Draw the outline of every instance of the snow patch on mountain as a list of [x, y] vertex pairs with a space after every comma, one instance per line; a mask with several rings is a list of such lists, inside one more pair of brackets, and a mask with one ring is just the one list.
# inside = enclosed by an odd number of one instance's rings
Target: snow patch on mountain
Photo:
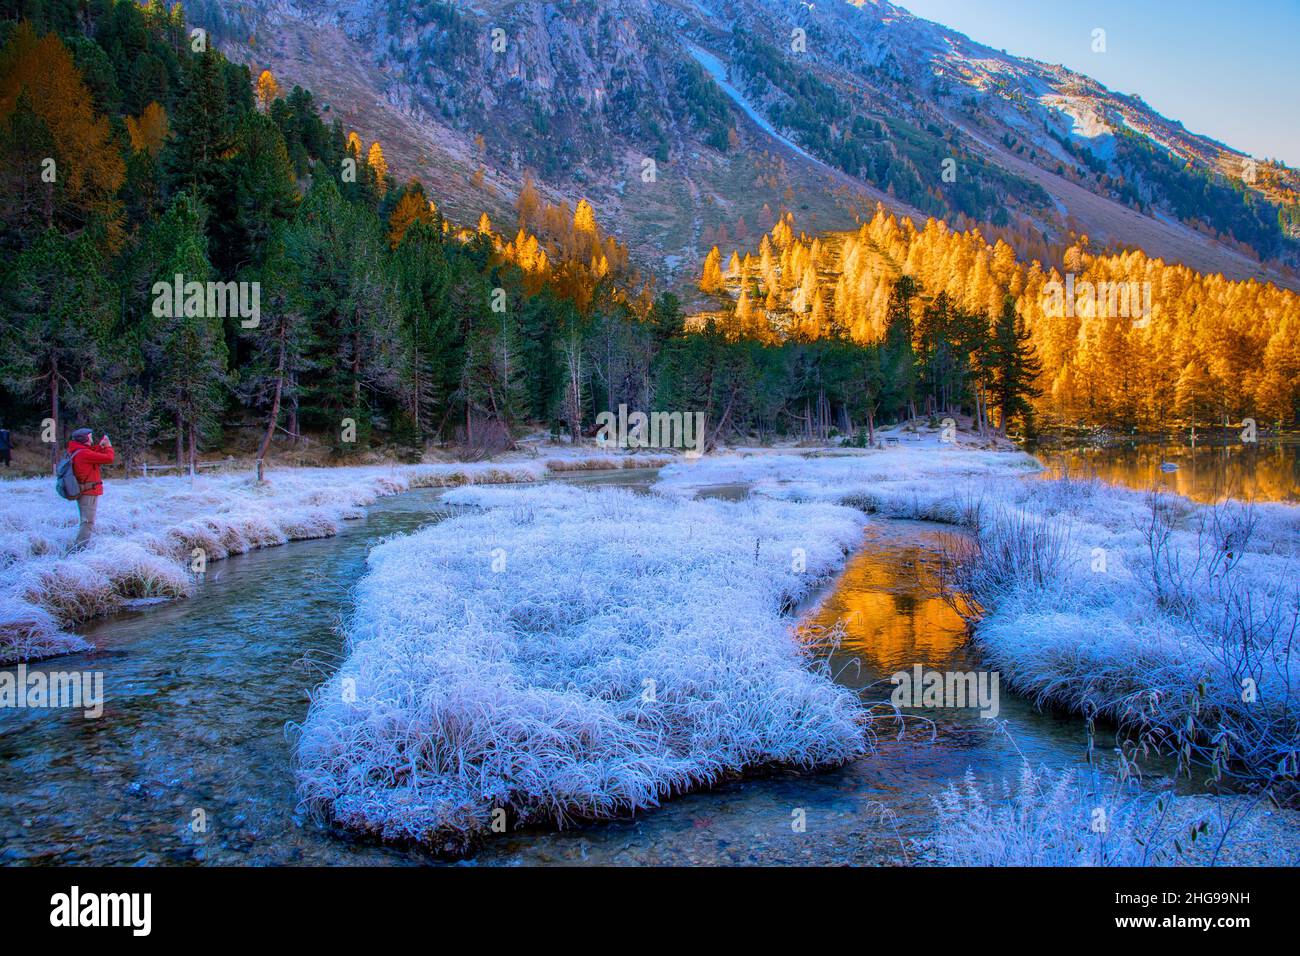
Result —
[[769, 122], [727, 78], [727, 68], [718, 57], [689, 43], [684, 43], [685, 48], [710, 75], [726, 95], [761, 129], [769, 135], [777, 139], [800, 155], [824, 167], [822, 162], [780, 132]]
[[1042, 104], [1063, 114], [1072, 124], [1070, 133], [1073, 137], [1089, 141], [1087, 146], [1095, 156], [1108, 160], [1113, 157], [1115, 150], [1115, 138], [1113, 129], [1107, 120], [1103, 110], [1090, 100], [1061, 95], [1046, 94], [1038, 99]]

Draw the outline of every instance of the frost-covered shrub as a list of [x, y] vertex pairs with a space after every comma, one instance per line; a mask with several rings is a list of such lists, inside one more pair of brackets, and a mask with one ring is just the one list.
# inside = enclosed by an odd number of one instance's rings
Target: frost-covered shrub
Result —
[[975, 636], [989, 663], [999, 669], [1008, 685], [1044, 704], [1108, 717], [1185, 758], [1200, 757], [1221, 772], [1241, 775], [1258, 785], [1277, 784], [1278, 793], [1294, 793], [1300, 747], [1300, 691], [1291, 652], [1299, 625], [1295, 576], [1300, 539], [1285, 539], [1297, 509], [1260, 508], [1237, 502], [1199, 506], [1184, 499], [1105, 486], [1091, 487], [1083, 497], [1052, 482], [1033, 482], [1025, 488], [1005, 488], [969, 537], [955, 538], [942, 559], [943, 574], [954, 604], [975, 626]]
[[749, 768], [772, 765], [812, 766], [846, 760], [865, 749], [865, 716], [855, 696], [812, 665], [783, 611], [839, 567], [860, 536], [861, 518], [846, 508], [766, 502], [697, 502], [553, 486], [539, 489], [463, 489], [448, 495], [449, 503], [480, 508], [372, 550], [348, 629], [347, 656], [337, 673], [315, 693], [297, 745], [298, 784], [305, 806], [344, 826], [397, 840], [418, 840], [445, 852], [459, 852], [509, 817], [512, 824], [595, 818], [652, 806], [671, 794], [717, 782]]
[[1154, 866], [1184, 863], [1198, 841], [1213, 843], [1213, 822], [1203, 817], [1179, 818], [1172, 813], [1176, 801], [1172, 792], [1143, 793], [1111, 778], [1068, 770], [1056, 772], [1025, 766], [1015, 786], [1004, 782], [1001, 792], [979, 787], [969, 770], [960, 787], [951, 784], [934, 802], [937, 820], [936, 831], [919, 845], [923, 860], [941, 865], [975, 867], [1008, 866]]
[[1071, 579], [1075, 557], [1072, 552], [1068, 526], [1047, 517], [995, 506], [982, 505], [970, 511], [970, 534], [950, 536], [941, 556], [940, 573], [948, 596], [960, 614], [970, 622], [977, 621], [985, 608], [997, 606], [1015, 595], [1049, 593], [1054, 595]]

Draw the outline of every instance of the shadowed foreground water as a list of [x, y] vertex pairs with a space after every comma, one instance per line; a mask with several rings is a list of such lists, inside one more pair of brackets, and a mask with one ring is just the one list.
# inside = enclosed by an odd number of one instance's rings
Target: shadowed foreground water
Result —
[[[335, 538], [296, 543], [214, 563], [195, 598], [108, 619], [87, 632], [97, 650], [45, 662], [45, 670], [102, 670], [108, 699], [102, 719], [86, 720], [80, 712], [0, 710], [0, 863], [131, 864], [404, 864], [429, 862], [422, 852], [355, 842], [329, 832], [296, 811], [288, 727], [305, 716], [308, 692], [337, 664], [341, 643], [337, 628], [349, 609], [349, 588], [364, 572], [366, 553], [384, 536], [410, 532], [443, 516], [436, 490], [385, 498]], [[938, 740], [920, 723], [900, 742], [894, 720], [883, 720], [877, 753], [840, 768], [815, 774], [779, 774], [682, 796], [631, 819], [552, 832], [526, 831], [500, 836], [469, 862], [476, 864], [763, 864], [906, 863], [903, 844], [930, 831], [932, 797], [969, 768], [994, 783], [1016, 775], [1021, 757], [1055, 766], [1082, 764], [1084, 741], [1082, 723], [1041, 714], [1003, 690], [1000, 717], [1015, 745], [972, 711], [929, 711]], [[888, 675], [918, 663], [940, 670], [974, 670], [979, 666], [955, 616], [927, 586], [939, 529], [919, 523], [871, 521], [865, 545], [808, 623], [822, 626], [845, 620], [845, 639], [828, 657], [837, 679], [876, 701], [889, 697]], [[647, 485], [653, 475], [580, 478], [581, 484]], [[807, 821], [804, 833], [791, 827], [799, 814]]]

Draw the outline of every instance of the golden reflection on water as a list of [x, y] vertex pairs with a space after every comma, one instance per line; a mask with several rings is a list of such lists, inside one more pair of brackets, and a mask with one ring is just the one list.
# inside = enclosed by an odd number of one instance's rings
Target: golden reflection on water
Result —
[[938, 595], [938, 582], [935, 570], [935, 552], [946, 532], [916, 522], [893, 522], [866, 527], [866, 547], [848, 561], [844, 571], [823, 602], [803, 623], [803, 632], [815, 641], [824, 630], [842, 621], [845, 629], [835, 658], [853, 657], [860, 660], [864, 669], [861, 680], [850, 678], [844, 682], [861, 685], [918, 664], [941, 668], [960, 655], [966, 639], [964, 622]]
[[[1047, 476], [1055, 478], [1067, 470], [1074, 476], [1094, 475], [1106, 482], [1140, 489], [1159, 488], [1202, 502], [1212, 502], [1228, 497], [1266, 501], [1300, 501], [1300, 445], [1293, 443], [1262, 442], [1258, 444], [1204, 445], [1197, 447], [1147, 444], [1100, 448], [1038, 451], [1037, 455], [1047, 467]], [[1177, 465], [1177, 471], [1161, 471], [1164, 463]]]

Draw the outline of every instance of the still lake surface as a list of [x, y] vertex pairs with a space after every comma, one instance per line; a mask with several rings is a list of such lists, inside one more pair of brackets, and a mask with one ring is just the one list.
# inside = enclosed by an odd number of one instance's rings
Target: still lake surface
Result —
[[1141, 489], [1157, 488], [1204, 502], [1213, 502], [1227, 497], [1263, 501], [1300, 502], [1300, 441], [1262, 441], [1258, 443], [1178, 444], [1131, 443], [1102, 447], [1035, 451], [1051, 474], [1095, 475], [1106, 482]]
[[[193, 599], [113, 616], [85, 631], [97, 648], [37, 665], [47, 670], [102, 670], [108, 699], [101, 719], [85, 720], [78, 711], [0, 711], [0, 864], [417, 864], [431, 862], [422, 851], [347, 840], [297, 811], [291, 762], [293, 725], [306, 714], [309, 693], [340, 661], [340, 626], [350, 611], [350, 587], [364, 571], [366, 554], [378, 541], [446, 518], [437, 490], [422, 490], [382, 500], [333, 538], [294, 543], [216, 562]], [[1052, 767], [1084, 766], [1086, 742], [1083, 721], [1045, 714], [1004, 690], [998, 722], [968, 710], [928, 710], [899, 737], [893, 720], [882, 724], [876, 753], [837, 769], [811, 774], [778, 774], [677, 797], [633, 818], [554, 832], [525, 830], [501, 836], [463, 865], [604, 864], [905, 864], [910, 840], [926, 836], [933, 822], [932, 799], [969, 769], [992, 786], [1016, 776], [1023, 757]], [[813, 642], [825, 627], [843, 622], [841, 640], [822, 649], [837, 679], [873, 702], [890, 697], [889, 675], [917, 664], [938, 670], [976, 671], [980, 664], [957, 617], [936, 594], [933, 569], [942, 528], [918, 522], [867, 520], [866, 541], [817, 607], [804, 614], [803, 629]], [[1285, 454], [1193, 456], [1174, 490], [1209, 495], [1229, 479], [1254, 497], [1296, 500], [1295, 447]], [[1086, 465], [1104, 479], [1144, 487], [1176, 448], [1072, 452], [1071, 471]], [[579, 484], [648, 487], [654, 475], [619, 473], [569, 479]], [[1169, 768], [1157, 760], [1147, 770], [1157, 781]], [[807, 819], [804, 833], [790, 826], [796, 810]]]

